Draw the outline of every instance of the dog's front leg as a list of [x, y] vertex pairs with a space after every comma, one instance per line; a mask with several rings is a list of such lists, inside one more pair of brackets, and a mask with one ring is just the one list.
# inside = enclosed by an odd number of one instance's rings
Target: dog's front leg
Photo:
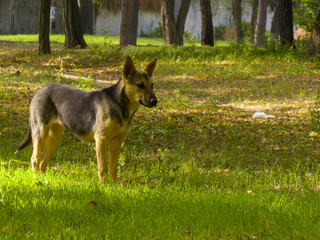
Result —
[[100, 181], [104, 181], [105, 177], [107, 173], [107, 142], [104, 136], [99, 136], [97, 137], [96, 138], [96, 151], [98, 170], [98, 174]]
[[118, 160], [121, 150], [122, 144], [125, 138], [125, 136], [119, 136], [115, 138], [111, 140], [111, 141], [109, 144], [109, 160], [108, 177], [114, 181], [116, 180], [117, 176], [117, 172]]

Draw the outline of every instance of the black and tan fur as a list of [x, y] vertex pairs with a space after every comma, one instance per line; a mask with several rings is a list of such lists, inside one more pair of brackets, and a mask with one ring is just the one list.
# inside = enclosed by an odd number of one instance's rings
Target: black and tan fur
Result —
[[[116, 84], [100, 91], [88, 92], [82, 90], [71, 86], [57, 83], [50, 84], [38, 90], [31, 101], [29, 125], [27, 135], [18, 147], [18, 151], [32, 143], [33, 149], [31, 160], [32, 167], [34, 171], [45, 172], [51, 155], [55, 151], [59, 144], [66, 127], [82, 140], [95, 142], [98, 167], [98, 175], [102, 181], [107, 173], [109, 178], [115, 180], [117, 176], [117, 171], [118, 159], [122, 145], [129, 131], [132, 118], [138, 108], [141, 104], [147, 107], [154, 107], [157, 103], [157, 99], [153, 91], [153, 85], [151, 78], [156, 65], [156, 58], [154, 59], [141, 70], [136, 70], [131, 58], [127, 57], [124, 67], [122, 79]], [[109, 149], [109, 165], [107, 168], [107, 153]]]

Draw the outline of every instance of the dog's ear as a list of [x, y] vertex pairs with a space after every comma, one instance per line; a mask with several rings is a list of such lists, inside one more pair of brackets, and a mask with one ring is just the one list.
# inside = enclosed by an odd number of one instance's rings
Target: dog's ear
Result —
[[153, 72], [156, 66], [157, 58], [154, 58], [151, 62], [146, 65], [146, 66], [142, 69], [148, 73], [149, 77], [152, 77]]
[[135, 67], [134, 66], [133, 62], [130, 56], [127, 56], [123, 70], [123, 76], [126, 78], [130, 78], [128, 77], [133, 76], [136, 71]]

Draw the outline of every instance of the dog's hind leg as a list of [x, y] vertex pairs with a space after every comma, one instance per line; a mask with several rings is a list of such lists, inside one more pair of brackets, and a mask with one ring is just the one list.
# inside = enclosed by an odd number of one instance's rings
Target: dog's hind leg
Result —
[[54, 124], [49, 127], [48, 132], [46, 139], [45, 140], [45, 148], [41, 158], [40, 167], [40, 172], [45, 172], [48, 164], [49, 162], [50, 157], [54, 152], [58, 146], [60, 142], [65, 129], [64, 126], [61, 125], [57, 123]]
[[32, 135], [33, 135], [32, 137], [33, 151], [31, 159], [32, 170], [34, 171], [39, 170], [40, 163], [46, 137], [47, 136], [47, 132], [45, 128], [40, 129], [42, 130], [36, 129], [38, 130], [33, 130]]

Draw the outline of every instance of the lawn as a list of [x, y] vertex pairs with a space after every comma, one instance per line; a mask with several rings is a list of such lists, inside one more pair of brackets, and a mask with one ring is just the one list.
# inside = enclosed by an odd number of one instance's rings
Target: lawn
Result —
[[[185, 47], [163, 46], [161, 39], [138, 39], [138, 47], [118, 47], [118, 37], [84, 36], [89, 46], [85, 49], [67, 50], [63, 48], [63, 35], [51, 36], [53, 54], [42, 56], [37, 55], [37, 35], [19, 35], [15, 36], [0, 36], [0, 235], [0, 239], [235, 239], [320, 239], [320, 156], [319, 139], [320, 100], [318, 91], [320, 83], [320, 65], [318, 59], [306, 59], [306, 48], [299, 42], [296, 50], [281, 48], [271, 42], [264, 48], [256, 48], [248, 44], [236, 45], [232, 43], [217, 42], [216, 47], [201, 47], [198, 41], [186, 41]], [[131, 55], [137, 67], [142, 67], [154, 57], [158, 56], [158, 63], [153, 77], [156, 95], [159, 99], [158, 107], [151, 109], [140, 107], [133, 121], [132, 128], [121, 152], [117, 182], [98, 183], [94, 144], [83, 143], [67, 131], [59, 148], [51, 159], [48, 171], [44, 174], [33, 174], [30, 168], [31, 146], [14, 155], [17, 146], [26, 134], [28, 119], [28, 107], [31, 99], [37, 89], [51, 82], [67, 83], [90, 91], [114, 84], [120, 77], [126, 55]], [[257, 119], [252, 117], [256, 111], [271, 114], [275, 118]]]

